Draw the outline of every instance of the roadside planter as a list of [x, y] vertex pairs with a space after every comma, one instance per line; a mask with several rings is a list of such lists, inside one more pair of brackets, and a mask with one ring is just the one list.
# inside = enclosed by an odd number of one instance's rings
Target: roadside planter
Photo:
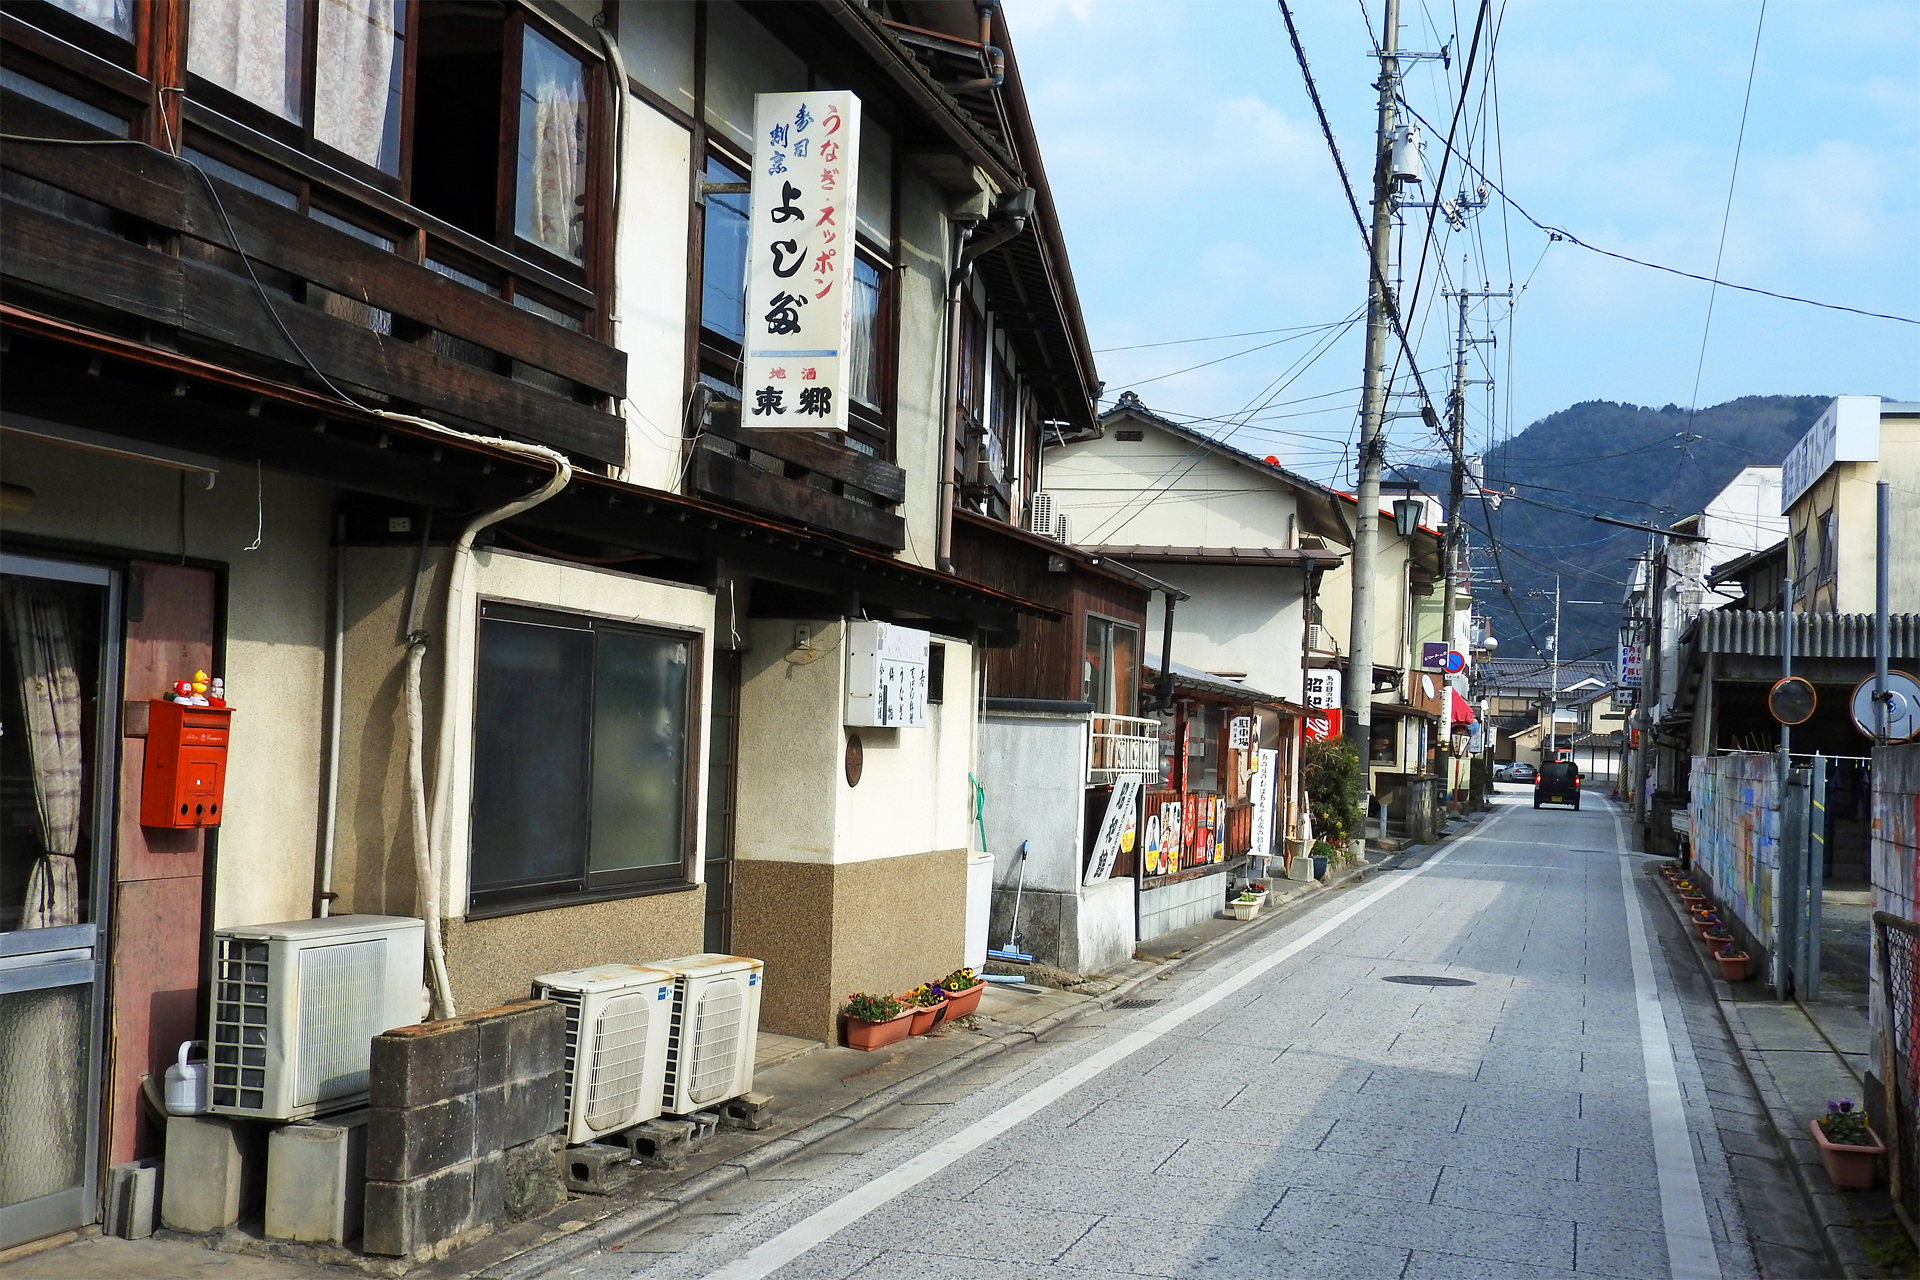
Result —
[[932, 984], [924, 984], [901, 998], [902, 1003], [910, 1012], [910, 1035], [924, 1035], [942, 1020], [946, 1011], [947, 1001], [940, 989]]
[[1716, 955], [1723, 949], [1731, 945], [1734, 941], [1734, 936], [1722, 929], [1717, 929], [1703, 933], [1703, 940]]
[[1252, 894], [1244, 893], [1228, 904], [1230, 910], [1235, 920], [1244, 921], [1255, 919], [1262, 905], [1262, 898]]
[[1747, 979], [1750, 962], [1750, 954], [1735, 950], [1730, 938], [1715, 951], [1715, 958], [1720, 968], [1723, 979], [1729, 982], [1741, 982]]
[[1809, 1122], [1809, 1128], [1819, 1148], [1828, 1177], [1838, 1189], [1869, 1189], [1875, 1181], [1877, 1160], [1887, 1149], [1866, 1122], [1864, 1114], [1854, 1110], [1851, 1100], [1828, 1103], [1828, 1115]]
[[945, 996], [946, 1020], [950, 1021], [975, 1013], [987, 983], [968, 968], [962, 968], [948, 975], [937, 984]]
[[849, 997], [845, 1010], [847, 1047], [867, 1051], [877, 1050], [902, 1040], [909, 1034], [914, 1010], [904, 1008], [894, 996], [857, 993]]

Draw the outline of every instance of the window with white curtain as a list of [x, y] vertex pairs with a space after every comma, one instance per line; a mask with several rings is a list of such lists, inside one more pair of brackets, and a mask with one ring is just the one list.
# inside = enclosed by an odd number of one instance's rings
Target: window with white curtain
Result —
[[189, 10], [188, 70], [271, 114], [296, 123], [304, 122], [303, 64], [306, 6], [301, 0], [194, 0]]
[[124, 39], [131, 39], [133, 35], [133, 0], [51, 0], [54, 5]]
[[403, 51], [405, 0], [322, 0], [318, 3], [314, 138], [354, 159], [389, 174], [398, 173], [404, 75]]
[[588, 113], [584, 69], [579, 61], [533, 28], [527, 28], [522, 52], [517, 162], [516, 235], [574, 262], [584, 262], [585, 250]]

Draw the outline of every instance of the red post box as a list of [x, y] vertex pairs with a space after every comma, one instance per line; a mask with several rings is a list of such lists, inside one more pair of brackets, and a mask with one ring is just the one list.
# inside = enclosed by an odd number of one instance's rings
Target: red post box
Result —
[[151, 702], [141, 801], [141, 826], [164, 828], [192, 828], [220, 825], [232, 708], [206, 707], [156, 699]]

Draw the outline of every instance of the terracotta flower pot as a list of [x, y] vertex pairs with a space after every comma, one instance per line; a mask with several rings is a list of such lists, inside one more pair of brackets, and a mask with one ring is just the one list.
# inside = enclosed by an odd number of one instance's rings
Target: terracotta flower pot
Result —
[[949, 1021], [970, 1015], [976, 1010], [987, 984], [983, 979], [967, 990], [958, 992], [946, 991], [946, 1019]]
[[1729, 982], [1741, 982], [1746, 980], [1750, 963], [1750, 956], [1743, 952], [1736, 952], [1730, 955], [1716, 952], [1714, 957], [1720, 968], [1723, 979]]
[[846, 1037], [848, 1047], [866, 1051], [873, 1051], [903, 1040], [909, 1033], [915, 1010], [905, 1010], [900, 1015], [884, 1021], [872, 1022], [846, 1014]]
[[1708, 934], [1722, 931], [1722, 922], [1716, 917], [1710, 918], [1697, 918], [1694, 922], [1696, 928], [1703, 937]]
[[1722, 947], [1734, 941], [1733, 935], [1723, 930], [1712, 930], [1702, 933], [1703, 941], [1707, 943], [1711, 951], [1717, 955]]
[[1681, 899], [1690, 909], [1704, 907], [1708, 901], [1705, 895], [1682, 890]]
[[923, 1007], [914, 1007], [909, 1010], [911, 1035], [924, 1035], [940, 1021], [945, 1008], [945, 1001], [940, 1004]]
[[1873, 1144], [1869, 1146], [1836, 1144], [1830, 1141], [1818, 1120], [1811, 1120], [1808, 1125], [1819, 1148], [1828, 1177], [1837, 1188], [1856, 1189], [1870, 1189], [1875, 1181], [1877, 1158], [1885, 1154], [1885, 1146], [1869, 1126], [1868, 1132]]

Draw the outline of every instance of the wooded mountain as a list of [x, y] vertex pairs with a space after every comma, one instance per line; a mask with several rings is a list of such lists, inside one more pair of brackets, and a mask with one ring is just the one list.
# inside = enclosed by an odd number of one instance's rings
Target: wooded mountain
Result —
[[[1548, 416], [1497, 446], [1483, 466], [1486, 487], [1504, 494], [1495, 510], [1470, 495], [1465, 504], [1474, 568], [1483, 580], [1475, 586], [1476, 610], [1491, 619], [1501, 657], [1548, 656], [1552, 630], [1554, 574], [1560, 573], [1563, 600], [1599, 600], [1606, 606], [1564, 605], [1561, 618], [1562, 658], [1614, 657], [1621, 601], [1635, 558], [1646, 552], [1648, 534], [1597, 523], [1594, 513], [1661, 527], [1698, 511], [1746, 465], [1778, 464], [1829, 404], [1830, 396], [1750, 396], [1692, 412], [1672, 404], [1656, 408], [1604, 401], [1584, 402]], [[1446, 494], [1448, 479], [1444, 471], [1407, 470], [1432, 492]], [[1499, 549], [1498, 567], [1488, 541], [1488, 514]], [[1512, 598], [1491, 584], [1503, 570]]]

